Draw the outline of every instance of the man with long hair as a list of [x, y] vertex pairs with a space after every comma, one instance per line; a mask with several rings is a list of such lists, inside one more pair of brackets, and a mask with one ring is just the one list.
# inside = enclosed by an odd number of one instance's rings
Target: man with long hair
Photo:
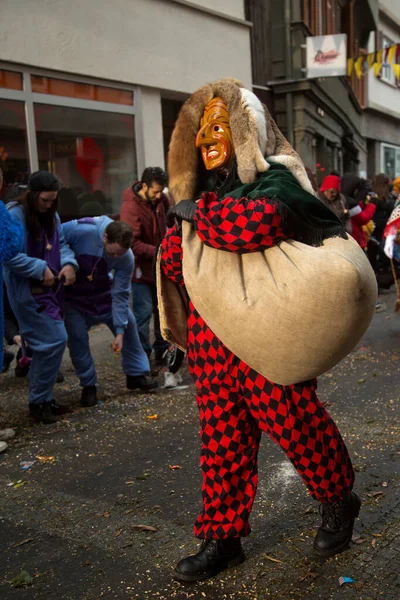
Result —
[[75, 280], [75, 272], [78, 266], [73, 253], [65, 241], [57, 211], [57, 202], [59, 183], [54, 175], [46, 171], [37, 171], [30, 176], [27, 189], [24, 193], [8, 205], [9, 213], [21, 223], [25, 235], [19, 245], [19, 254], [4, 263], [4, 273], [10, 303], [19, 323], [21, 335], [33, 353], [30, 374], [29, 409], [31, 417], [39, 422], [52, 423], [56, 421], [58, 416], [67, 412], [66, 408], [59, 405], [53, 400], [53, 389], [61, 363], [67, 340], [67, 335], [64, 324], [63, 304], [64, 286], [70, 286]]

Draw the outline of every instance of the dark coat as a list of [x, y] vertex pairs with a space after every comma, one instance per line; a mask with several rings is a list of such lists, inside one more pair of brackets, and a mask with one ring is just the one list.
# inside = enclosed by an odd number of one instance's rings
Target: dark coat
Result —
[[123, 194], [123, 203], [121, 208], [120, 219], [130, 225], [133, 230], [133, 242], [132, 249], [135, 259], [135, 267], [132, 281], [139, 283], [153, 283], [153, 263], [155, 256], [156, 249], [166, 232], [166, 213], [169, 207], [168, 197], [163, 194], [158, 202], [153, 203], [142, 199], [137, 193], [140, 189], [140, 182], [128, 188]]

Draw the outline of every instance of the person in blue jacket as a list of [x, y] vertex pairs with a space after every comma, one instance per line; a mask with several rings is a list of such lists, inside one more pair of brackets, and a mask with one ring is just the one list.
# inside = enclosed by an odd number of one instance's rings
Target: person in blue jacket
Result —
[[114, 221], [105, 215], [74, 220], [63, 224], [63, 232], [66, 240], [76, 256], [79, 266], [75, 283], [66, 290], [65, 323], [68, 334], [68, 345], [72, 362], [82, 385], [81, 405], [92, 406], [97, 403], [97, 380], [94, 362], [90, 351], [88, 330], [96, 324], [106, 324], [115, 336], [113, 347], [114, 351], [122, 353], [122, 364], [126, 379], [127, 388], [131, 390], [137, 389], [148, 391], [157, 387], [157, 383], [149, 377], [150, 367], [148, 358], [141, 345], [135, 319], [129, 308], [131, 281], [134, 265], [134, 257], [131, 249], [133, 232], [129, 225], [120, 221]]
[[54, 175], [46, 171], [38, 171], [31, 175], [28, 182], [28, 189], [19, 197], [7, 205], [10, 214], [20, 222], [24, 230], [24, 238], [20, 243], [19, 254], [4, 263], [4, 276], [10, 303], [19, 323], [21, 335], [32, 352], [30, 375], [29, 407], [30, 415], [37, 421], [45, 423], [54, 423], [58, 416], [68, 411], [65, 407], [58, 405], [53, 398], [53, 389], [61, 363], [67, 340], [67, 336], [63, 319], [63, 303], [64, 289], [75, 281], [75, 272], [78, 266], [73, 253], [65, 241], [57, 211], [57, 201], [59, 182]]
[[[18, 253], [23, 237], [23, 231], [19, 222], [12, 218], [5, 206], [0, 200], [0, 338], [1, 344], [3, 344], [4, 334], [4, 320], [3, 297], [3, 283], [2, 285], [3, 271], [2, 266], [3, 262], [9, 260]], [[0, 351], [0, 373], [2, 372], [3, 366], [4, 351]], [[0, 168], [0, 189], [2, 182], [2, 172]]]

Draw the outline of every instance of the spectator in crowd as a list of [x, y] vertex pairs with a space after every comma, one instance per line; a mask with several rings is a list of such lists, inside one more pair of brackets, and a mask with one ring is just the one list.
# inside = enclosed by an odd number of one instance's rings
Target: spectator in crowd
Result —
[[394, 209], [391, 214], [386, 225], [383, 235], [385, 240], [384, 251], [386, 255], [389, 259], [395, 259], [397, 263], [400, 263], [400, 177], [393, 181], [393, 185], [392, 195], [396, 199]]
[[[149, 358], [154, 350], [156, 362], [162, 364], [168, 345], [161, 337], [156, 292], [156, 286], [153, 275], [153, 263], [155, 259], [156, 250], [166, 232], [166, 212], [169, 206], [168, 198], [163, 192], [167, 182], [167, 176], [160, 167], [149, 167], [144, 170], [141, 180], [135, 183], [124, 192], [120, 218], [131, 226], [133, 231], [133, 243], [132, 248], [135, 259], [135, 268], [132, 281], [133, 309], [136, 318], [140, 339], [143, 347]], [[153, 346], [150, 341], [150, 323], [152, 315], [154, 315], [154, 332], [155, 340]]]
[[[7, 289], [5, 285], [3, 285], [4, 313], [4, 338], [9, 346], [15, 345], [18, 347], [17, 358], [17, 364], [15, 370], [16, 377], [24, 377], [28, 375], [32, 354], [25, 346], [19, 333], [19, 327], [18, 322], [10, 304], [8, 297]], [[3, 372], [7, 372], [14, 357], [13, 353], [8, 351], [9, 356], [6, 364], [6, 357], [4, 362]], [[24, 347], [24, 355], [22, 355], [23, 345]]]
[[393, 200], [395, 203], [399, 201], [400, 197], [400, 177], [399, 177], [392, 181], [391, 199], [393, 203]]
[[[13, 259], [18, 252], [23, 241], [23, 231], [21, 225], [8, 213], [4, 204], [0, 200], [0, 339], [3, 344], [4, 332], [3, 299], [2, 295], [3, 291], [3, 284], [2, 279], [3, 275], [3, 271], [2, 267], [4, 262]], [[5, 440], [13, 437], [14, 433], [11, 429], [0, 430], [0, 452], [4, 452], [8, 447]], [[3, 366], [3, 352], [0, 351], [0, 372], [2, 372]], [[0, 190], [3, 182], [3, 174], [0, 168]]]
[[352, 216], [352, 235], [363, 249], [366, 252], [368, 248], [368, 243], [371, 237], [372, 232], [375, 230], [374, 217], [376, 213], [376, 207], [377, 199], [374, 193], [371, 191], [369, 182], [365, 180], [360, 180], [359, 186], [356, 196], [356, 202], [358, 199], [358, 207], [362, 210]]
[[94, 362], [90, 351], [88, 331], [93, 326], [101, 323], [106, 324], [115, 336], [113, 347], [114, 351], [122, 353], [122, 364], [128, 389], [148, 391], [157, 387], [157, 383], [147, 376], [150, 370], [149, 360], [140, 343], [135, 319], [129, 308], [131, 280], [134, 267], [134, 258], [130, 248], [132, 244], [132, 228], [122, 221], [113, 222], [107, 215], [93, 218], [89, 217], [64, 223], [63, 232], [66, 240], [75, 254], [79, 266], [76, 281], [66, 292], [65, 321], [68, 334], [68, 343], [71, 359], [82, 386], [81, 405], [87, 407], [97, 404], [97, 379]]
[[68, 412], [66, 408], [59, 405], [53, 400], [53, 389], [61, 363], [67, 339], [63, 318], [63, 303], [64, 287], [73, 284], [78, 265], [72, 252], [65, 241], [57, 211], [57, 200], [59, 183], [55, 176], [46, 171], [37, 171], [30, 176], [27, 190], [17, 199], [8, 205], [10, 214], [20, 222], [24, 230], [24, 239], [19, 245], [19, 254], [4, 263], [4, 272], [10, 304], [18, 320], [21, 335], [33, 353], [30, 372], [29, 410], [31, 415], [37, 422], [50, 423], [56, 422], [58, 416]]
[[390, 180], [388, 176], [384, 174], [378, 174], [373, 178], [372, 185], [372, 191], [377, 195], [376, 210], [374, 218], [375, 226], [374, 237], [381, 245], [384, 230], [388, 220], [394, 208], [394, 200], [390, 195]]
[[341, 182], [339, 176], [331, 174], [325, 177], [320, 188], [320, 199], [336, 214], [344, 225], [348, 219], [348, 212], [345, 199], [341, 192]]
[[[345, 173], [341, 180], [341, 189], [347, 205], [349, 216], [351, 220], [351, 232], [353, 236], [363, 249], [366, 250], [368, 241], [368, 233], [362, 228], [369, 224], [373, 218], [376, 208], [375, 203], [370, 201], [372, 197], [370, 184], [367, 180], [363, 179], [352, 173]], [[369, 230], [372, 228], [370, 224]]]
[[[4, 310], [4, 336], [8, 346], [16, 345], [18, 348], [16, 359], [15, 376], [21, 378], [26, 377], [29, 373], [32, 354], [30, 349], [22, 338], [19, 332], [19, 325], [9, 301], [6, 286], [3, 284]], [[57, 383], [62, 383], [64, 380], [64, 375], [60, 370], [57, 376]], [[8, 363], [6, 371], [3, 366], [3, 372], [7, 371], [14, 356], [13, 352], [9, 352], [12, 358]]]
[[[346, 173], [342, 179], [342, 190], [345, 194], [349, 209], [349, 214], [351, 218], [353, 236], [367, 254], [376, 275], [378, 275], [378, 267], [377, 258], [380, 248], [380, 244], [375, 238], [375, 231], [376, 227], [374, 219], [379, 201], [376, 194], [372, 190], [371, 182], [361, 178], [351, 173]], [[376, 312], [384, 311], [384, 306], [380, 300], [376, 300]]]

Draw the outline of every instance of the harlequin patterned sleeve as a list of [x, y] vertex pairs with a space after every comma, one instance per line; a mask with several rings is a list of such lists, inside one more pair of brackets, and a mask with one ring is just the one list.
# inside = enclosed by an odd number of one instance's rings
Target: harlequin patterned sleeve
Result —
[[165, 275], [170, 279], [179, 285], [183, 286], [184, 284], [182, 268], [182, 260], [183, 256], [181, 236], [177, 230], [176, 226], [169, 229], [161, 244], [161, 255], [160, 259], [161, 263], [161, 267]]
[[205, 193], [199, 201], [194, 225], [201, 240], [207, 245], [226, 251], [244, 253], [263, 250], [271, 246], [279, 239], [286, 237], [282, 228], [282, 220], [277, 210], [276, 203], [266, 198], [254, 199], [242, 198], [238, 200], [231, 197], [218, 200], [215, 193]]

